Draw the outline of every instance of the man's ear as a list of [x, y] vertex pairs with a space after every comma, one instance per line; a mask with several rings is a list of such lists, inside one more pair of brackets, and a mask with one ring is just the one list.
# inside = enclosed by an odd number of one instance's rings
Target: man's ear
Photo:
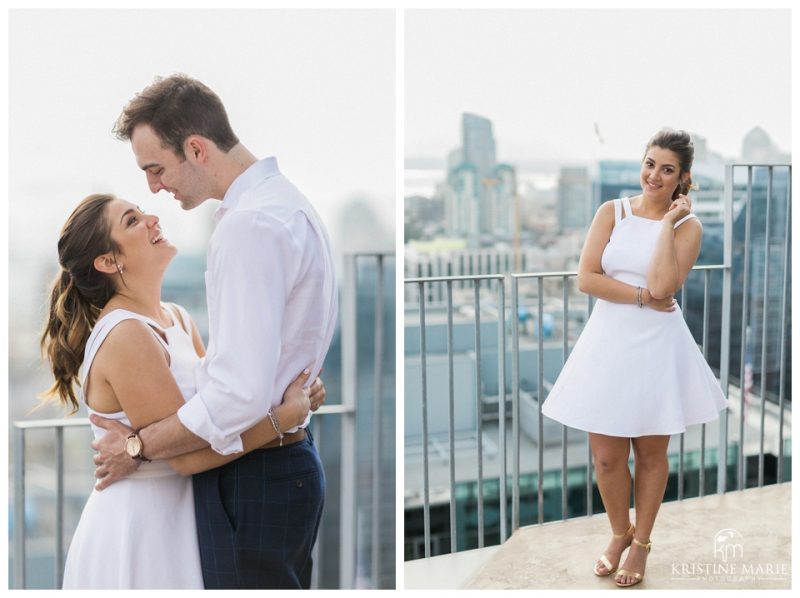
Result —
[[184, 152], [187, 158], [197, 163], [203, 163], [208, 159], [209, 141], [200, 135], [191, 135], [185, 139], [184, 146], [183, 145]]
[[96, 257], [93, 263], [95, 269], [101, 273], [110, 274], [114, 274], [118, 273], [117, 263], [114, 255], [109, 252]]

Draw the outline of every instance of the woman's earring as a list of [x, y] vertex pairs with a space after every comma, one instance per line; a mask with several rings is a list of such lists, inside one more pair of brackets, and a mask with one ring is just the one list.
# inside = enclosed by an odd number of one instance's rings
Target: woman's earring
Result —
[[123, 270], [123, 269], [122, 265], [117, 264], [117, 269], [120, 274], [122, 274]]

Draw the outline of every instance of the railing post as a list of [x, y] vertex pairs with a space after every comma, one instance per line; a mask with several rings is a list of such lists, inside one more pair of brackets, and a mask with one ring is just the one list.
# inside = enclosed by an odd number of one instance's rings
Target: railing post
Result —
[[768, 170], [768, 177], [765, 216], [764, 259], [764, 274], [762, 304], [762, 330], [761, 359], [760, 366], [761, 370], [760, 383], [760, 415], [759, 438], [758, 479], [758, 487], [762, 487], [764, 483], [764, 457], [765, 435], [765, 424], [767, 380], [767, 308], [769, 301], [769, 266], [770, 244], [770, 214], [773, 176], [773, 169], [771, 165]]
[[26, 586], [25, 539], [25, 460], [24, 456], [25, 448], [25, 429], [14, 427], [14, 461], [15, 465], [14, 478], [14, 533], [13, 537], [14, 543], [14, 588], [23, 590]]
[[424, 282], [419, 282], [420, 299], [419, 303], [420, 317], [420, 343], [422, 399], [423, 459], [423, 517], [425, 552], [425, 558], [429, 558], [431, 554], [430, 517], [429, 476], [428, 441], [427, 383], [426, 348], [425, 296]]
[[384, 338], [383, 329], [384, 309], [383, 286], [383, 272], [384, 266], [383, 255], [377, 254], [375, 318], [374, 345], [373, 414], [373, 456], [372, 477], [373, 481], [372, 496], [372, 580], [374, 589], [380, 589], [380, 557], [381, 553], [380, 532], [381, 519], [380, 515], [382, 474], [382, 450], [381, 433], [383, 417], [382, 412], [383, 352]]
[[780, 355], [779, 400], [779, 443], [778, 454], [777, 483], [783, 482], [784, 436], [784, 400], [786, 341], [786, 305], [790, 256], [791, 220], [791, 192], [792, 186], [791, 165], [788, 169], [788, 186], [787, 203], [785, 219], [784, 256], [781, 300]]
[[[568, 485], [568, 478], [567, 474], [568, 470], [567, 458], [568, 438], [567, 426], [562, 424], [562, 498], [561, 502], [562, 510], [562, 520], [566, 521], [568, 518], [568, 506], [567, 501]], [[564, 275], [562, 288], [563, 314], [563, 339], [562, 356], [563, 360], [562, 365], [565, 364], [568, 357], [568, 330], [569, 316], [568, 311], [569, 299], [568, 295], [569, 285], [569, 277]]]
[[357, 376], [357, 268], [355, 255], [344, 256], [344, 269], [342, 287], [341, 316], [342, 386], [342, 405], [350, 409], [342, 413], [341, 428], [341, 501], [340, 505], [341, 523], [340, 588], [353, 588], [355, 583], [357, 542], [356, 541], [356, 449], [355, 440], [356, 434]]
[[520, 470], [520, 416], [519, 412], [520, 392], [519, 345], [519, 310], [518, 281], [517, 277], [512, 277], [512, 300], [511, 311], [512, 333], [512, 457], [513, 461], [512, 476], [512, 533], [520, 527], [520, 488], [519, 484]]
[[[732, 276], [733, 202], [733, 165], [725, 165], [724, 211], [723, 222], [724, 245], [722, 306], [721, 327], [720, 368], [720, 384], [725, 397], [729, 398], [730, 343]], [[728, 429], [729, 406], [720, 413], [718, 445], [717, 478], [717, 493], [722, 494], [726, 492]]]
[[476, 279], [474, 283], [475, 320], [476, 384], [476, 406], [477, 416], [476, 420], [477, 426], [476, 432], [477, 436], [477, 467], [478, 471], [477, 486], [478, 518], [478, 548], [484, 548], [484, 513], [483, 490], [483, 457], [482, 436], [483, 432], [482, 417], [481, 347], [480, 314], [480, 279]]
[[501, 462], [499, 486], [500, 506], [500, 533], [501, 543], [507, 539], [507, 454], [506, 431], [506, 412], [505, 408], [506, 394], [505, 368], [506, 356], [506, 324], [505, 301], [505, 286], [508, 275], [498, 281], [499, 295], [498, 308], [498, 400]]
[[[703, 319], [702, 342], [702, 353], [705, 360], [708, 361], [708, 344], [709, 322], [709, 286], [710, 270], [704, 270]], [[706, 435], [706, 425], [704, 422], [701, 426], [700, 470], [699, 473], [699, 497], [705, 496], [705, 457]]]
[[543, 493], [544, 459], [544, 433], [542, 407], [544, 400], [544, 376], [543, 371], [544, 367], [543, 320], [543, 277], [538, 275], [537, 280], [538, 304], [537, 309], [538, 324], [537, 329], [538, 333], [537, 358], [538, 367], [537, 386], [537, 415], [538, 437], [537, 449], [538, 461], [537, 488], [537, 500], [538, 524], [544, 524]]
[[55, 448], [56, 454], [56, 511], [55, 544], [55, 568], [56, 588], [61, 588], [63, 584], [64, 550], [63, 541], [64, 503], [64, 431], [63, 427], [56, 427], [56, 444]]
[[448, 388], [449, 470], [450, 474], [449, 481], [450, 503], [450, 544], [452, 554], [457, 552], [456, 486], [455, 479], [455, 427], [454, 370], [453, 323], [453, 289], [452, 280], [447, 280], [446, 284], [447, 300], [447, 345], [448, 367]]

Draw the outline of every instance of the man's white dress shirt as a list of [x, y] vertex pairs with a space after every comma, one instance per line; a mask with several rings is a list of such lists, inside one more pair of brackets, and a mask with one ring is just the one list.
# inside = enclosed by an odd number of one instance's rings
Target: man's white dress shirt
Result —
[[217, 223], [209, 244], [207, 270], [205, 276], [209, 322], [209, 343], [206, 355], [197, 369], [197, 393], [177, 413], [184, 426], [207, 441], [216, 452], [223, 454], [240, 452], [243, 447], [240, 435], [266, 416], [269, 408], [280, 404], [284, 390], [307, 366], [311, 368], [310, 381], [314, 380], [320, 370], [333, 334], [337, 311], [337, 289], [327, 233], [318, 215], [306, 198], [279, 172], [275, 158], [267, 158], [252, 165], [232, 183], [215, 215]]

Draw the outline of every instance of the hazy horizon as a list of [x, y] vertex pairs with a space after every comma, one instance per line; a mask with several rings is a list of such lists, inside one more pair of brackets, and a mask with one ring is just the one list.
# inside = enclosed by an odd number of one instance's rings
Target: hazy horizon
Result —
[[709, 150], [727, 157], [738, 157], [744, 135], [755, 126], [761, 126], [783, 152], [791, 152], [791, 12], [786, 9], [689, 10], [582, 9], [554, 10], [408, 10], [405, 16], [405, 159], [442, 159], [459, 144], [460, 113], [472, 112], [493, 120], [498, 161], [559, 161], [590, 162], [602, 159], [636, 159], [647, 140], [662, 127], [680, 128], [705, 136]]

